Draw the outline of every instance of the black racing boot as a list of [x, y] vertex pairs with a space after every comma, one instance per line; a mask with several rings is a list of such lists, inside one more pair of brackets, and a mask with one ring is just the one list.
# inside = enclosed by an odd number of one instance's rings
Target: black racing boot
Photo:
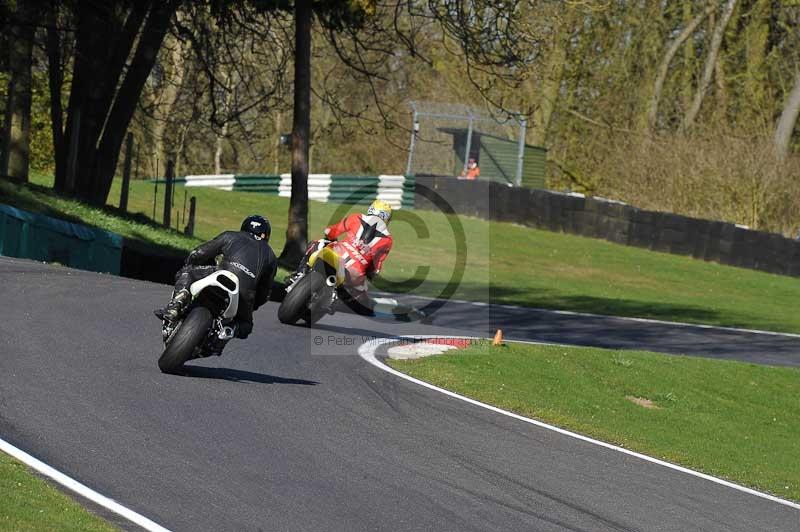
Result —
[[175, 321], [180, 318], [191, 299], [191, 293], [186, 288], [174, 293], [172, 298], [164, 308], [155, 310], [154, 313], [158, 318], [170, 321]]

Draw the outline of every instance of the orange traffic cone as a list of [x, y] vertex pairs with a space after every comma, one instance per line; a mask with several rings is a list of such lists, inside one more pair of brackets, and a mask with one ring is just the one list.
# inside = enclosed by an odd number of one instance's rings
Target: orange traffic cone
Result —
[[494, 337], [492, 344], [494, 346], [500, 346], [504, 345], [503, 340], [503, 334], [501, 329], [498, 329], [495, 334]]

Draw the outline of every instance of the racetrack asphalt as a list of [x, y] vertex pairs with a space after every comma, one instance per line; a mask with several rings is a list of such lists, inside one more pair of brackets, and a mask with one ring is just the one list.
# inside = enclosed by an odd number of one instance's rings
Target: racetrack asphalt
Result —
[[249, 340], [232, 342], [222, 357], [197, 361], [187, 376], [161, 375], [155, 363], [161, 348], [158, 322], [150, 312], [169, 296], [170, 287], [13, 259], [0, 258], [0, 437], [109, 497], [173, 530], [487, 531], [491, 530], [800, 531], [800, 511], [469, 405], [380, 371], [356, 356], [356, 348], [368, 337], [403, 334], [464, 334], [464, 330], [367, 319], [342, 313], [324, 319], [318, 330], [285, 326], [276, 322], [276, 304], [269, 304], [255, 314], [256, 328]]
[[[671, 354], [680, 354], [771, 365], [800, 367], [800, 336], [776, 333], [765, 334], [761, 332], [718, 327], [709, 327], [617, 317], [554, 311], [503, 305], [486, 305], [463, 301], [448, 301], [434, 313], [434, 324], [441, 327], [458, 328], [478, 334], [491, 335], [498, 329], [503, 329], [506, 336], [513, 339], [599, 347], [613, 349], [642, 349]], [[390, 296], [406, 304], [421, 308], [432, 303], [430, 299], [411, 296]]]

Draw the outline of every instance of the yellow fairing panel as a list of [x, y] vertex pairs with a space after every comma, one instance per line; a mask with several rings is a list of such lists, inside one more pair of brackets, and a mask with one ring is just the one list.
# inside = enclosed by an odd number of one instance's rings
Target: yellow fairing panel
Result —
[[313, 267], [318, 259], [323, 261], [332, 269], [338, 273], [336, 273], [337, 281], [337, 286], [343, 284], [345, 279], [344, 266], [338, 255], [329, 247], [325, 247], [311, 255], [308, 262], [310, 267]]

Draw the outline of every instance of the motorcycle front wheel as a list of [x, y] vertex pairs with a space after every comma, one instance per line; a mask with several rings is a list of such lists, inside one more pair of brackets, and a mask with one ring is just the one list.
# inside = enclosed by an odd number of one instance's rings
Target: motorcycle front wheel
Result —
[[170, 374], [177, 373], [184, 363], [190, 359], [194, 351], [206, 338], [213, 321], [212, 313], [206, 307], [198, 306], [191, 310], [167, 343], [164, 351], [158, 360], [158, 366], [162, 372]]
[[322, 290], [325, 285], [325, 280], [322, 275], [318, 272], [311, 270], [298, 281], [294, 287], [287, 293], [278, 310], [278, 317], [281, 322], [285, 324], [295, 324], [300, 318], [309, 323], [311, 323], [314, 317], [318, 320], [321, 316], [319, 312], [315, 312], [313, 317], [310, 305], [313, 299], [318, 299], [322, 294]]

